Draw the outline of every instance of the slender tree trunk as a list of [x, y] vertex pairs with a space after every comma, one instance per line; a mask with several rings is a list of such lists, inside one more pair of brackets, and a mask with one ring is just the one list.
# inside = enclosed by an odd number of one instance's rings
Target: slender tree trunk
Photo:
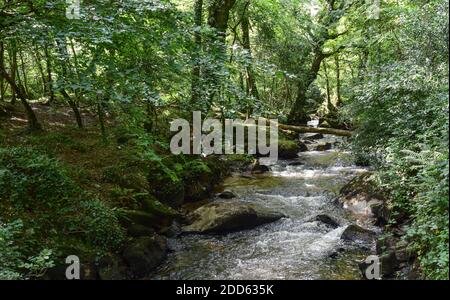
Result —
[[80, 128], [80, 129], [84, 127], [81, 114], [80, 112], [77, 104], [76, 101], [74, 101], [64, 89], [61, 89], [61, 93], [71, 108], [74, 114], [78, 128]]
[[12, 78], [6, 71], [3, 66], [0, 66], [0, 72], [2, 76], [2, 77], [6, 79], [10, 85], [13, 93], [17, 94], [23, 105], [26, 113], [27, 115], [28, 122], [28, 126], [30, 131], [37, 131], [42, 129], [42, 127], [38, 121], [38, 120], [32, 108], [28, 102], [26, 93], [24, 91], [22, 86], [18, 86]]
[[103, 104], [98, 99], [97, 110], [99, 121], [100, 128], [103, 142], [106, 143], [107, 141], [106, 131], [105, 127], [104, 112]]
[[191, 96], [191, 104], [195, 106], [197, 104], [200, 97], [201, 85], [200, 87], [201, 81], [201, 68], [199, 59], [201, 54], [202, 44], [202, 38], [201, 34], [199, 30], [203, 23], [203, 0], [196, 0], [194, 8], [194, 22], [197, 30], [194, 35], [196, 51], [195, 52], [194, 64], [192, 68]]
[[[11, 78], [12, 82], [15, 82], [16, 80], [17, 60], [17, 56], [16, 43], [17, 42], [13, 41], [11, 43], [11, 54], [10, 52], [11, 62], [10, 64], [11, 68]], [[11, 92], [12, 96], [11, 103], [14, 105], [16, 101], [16, 92], [12, 86], [11, 87]]]
[[330, 89], [330, 85], [328, 73], [328, 70], [326, 62], [324, 62], [324, 69], [326, 84], [327, 103], [327, 108], [328, 112], [331, 112], [333, 108], [332, 109], [331, 97], [330, 93], [331, 93]]
[[[0, 76], [0, 101], [3, 102], [5, 101], [5, 94], [4, 81], [4, 77], [2, 73]], [[3, 41], [0, 41], [0, 67], [3, 69], [5, 69], [4, 55], [4, 45]]]
[[[243, 40], [243, 48], [248, 52], [250, 63], [246, 68], [247, 74], [247, 89], [248, 89], [247, 93], [257, 99], [259, 99], [259, 94], [257, 88], [254, 74], [252, 64], [252, 56], [249, 29], [250, 25], [248, 9], [250, 2], [248, 2], [244, 8], [244, 11], [242, 17], [241, 24], [241, 28], [243, 37], [242, 42]], [[252, 108], [249, 108], [250, 112], [252, 112]]]
[[336, 90], [337, 98], [336, 107], [338, 108], [340, 107], [342, 103], [341, 94], [341, 89], [340, 70], [340, 65], [339, 54], [336, 54], [335, 58], [336, 76]]
[[[74, 60], [74, 67], [73, 67], [78, 80], [79, 84], [81, 84], [81, 76], [78, 69], [79, 64], [78, 63], [78, 58], [76, 53], [74, 44], [72, 39], [70, 39], [70, 46]], [[78, 88], [73, 90], [76, 96], [77, 100], [77, 104], [78, 106], [81, 99], [80, 91]]]
[[38, 47], [35, 47], [34, 52], [34, 57], [36, 65], [38, 68], [42, 83], [43, 84], [42, 89], [43, 95], [49, 94], [47, 89], [48, 85], [46, 79], [46, 78], [41, 62], [42, 58], [39, 52], [39, 51]]
[[19, 54], [19, 56], [21, 65], [21, 69], [23, 78], [23, 84], [24, 90], [27, 95], [30, 95], [29, 91], [28, 82], [27, 76], [25, 63], [24, 60], [22, 51], [20, 49]]
[[[61, 66], [62, 74], [63, 77], [65, 82], [66, 82], [68, 75], [67, 64], [68, 66], [68, 55], [66, 42], [65, 37], [60, 40], [57, 40], [58, 48], [59, 51], [63, 61]], [[60, 88], [61, 93], [68, 103], [70, 107], [71, 107], [75, 116], [76, 121], [79, 128], [83, 128], [83, 124], [77, 101], [73, 99], [68, 94], [64, 88]]]
[[51, 59], [49, 51], [48, 46], [46, 43], [44, 46], [44, 51], [46, 63], [47, 81], [47, 87], [49, 99], [49, 103], [53, 103], [55, 99], [54, 90], [53, 91], [52, 72], [52, 68]]

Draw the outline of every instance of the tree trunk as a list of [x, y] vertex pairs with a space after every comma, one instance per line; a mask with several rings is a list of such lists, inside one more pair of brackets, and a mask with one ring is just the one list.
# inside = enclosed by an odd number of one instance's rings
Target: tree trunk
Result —
[[48, 46], [46, 43], [44, 46], [44, 51], [46, 63], [47, 81], [47, 87], [49, 99], [49, 103], [53, 103], [55, 99], [54, 90], [53, 92], [52, 75], [52, 70], [51, 59], [50, 54], [48, 50]]
[[[16, 43], [17, 42], [13, 41], [11, 43], [11, 51], [10, 55], [11, 59], [10, 67], [11, 71], [11, 79], [14, 84], [16, 79], [17, 61], [17, 56]], [[11, 103], [14, 105], [16, 101], [16, 93], [13, 87], [11, 85], [11, 92], [12, 96]]]
[[340, 107], [342, 103], [341, 94], [341, 89], [340, 70], [340, 65], [339, 54], [336, 54], [335, 58], [336, 76], [336, 88], [337, 98], [336, 107], [338, 108]]
[[[57, 40], [58, 48], [59, 51], [63, 61], [61, 66], [62, 74], [64, 81], [65, 82], [66, 82], [68, 75], [67, 66], [69, 62], [68, 61], [68, 56], [67, 47], [65, 39], [65, 37], [64, 37], [59, 40]], [[68, 103], [69, 105], [72, 109], [75, 116], [76, 121], [79, 128], [83, 128], [83, 124], [80, 112], [78, 107], [78, 103], [68, 95], [68, 94], [64, 88], [60, 88], [61, 93]]]
[[43, 68], [41, 63], [42, 59], [41, 55], [40, 55], [38, 47], [34, 47], [34, 56], [36, 65], [37, 65], [43, 86], [42, 87], [43, 95], [49, 94], [47, 89], [48, 85], [46, 79]]
[[[3, 102], [5, 101], [5, 94], [4, 81], [4, 77], [1, 73], [0, 78], [0, 101]], [[0, 66], [3, 70], [5, 68], [4, 55], [4, 45], [3, 41], [0, 41]]]
[[21, 65], [21, 69], [23, 78], [23, 84], [24, 90], [27, 95], [30, 95], [29, 91], [27, 75], [26, 71], [26, 67], [24, 62], [23, 55], [22, 51], [19, 51], [19, 56]]
[[201, 68], [199, 59], [201, 54], [202, 42], [202, 38], [201, 34], [199, 30], [203, 23], [203, 0], [196, 0], [194, 8], [194, 22], [197, 30], [194, 34], [196, 51], [195, 52], [194, 64], [192, 68], [191, 96], [191, 105], [196, 105], [200, 97], [201, 85], [200, 87], [201, 81]]
[[313, 62], [309, 71], [306, 75], [304, 80], [299, 80], [298, 87], [297, 97], [293, 107], [288, 117], [289, 123], [294, 124], [306, 124], [308, 120], [306, 109], [306, 95], [307, 91], [310, 86], [316, 79], [318, 75], [322, 61], [326, 58], [326, 55], [322, 53], [320, 49], [315, 51], [315, 54]]
[[313, 127], [305, 126], [298, 126], [279, 124], [279, 128], [283, 130], [288, 130], [297, 132], [302, 133], [316, 133], [329, 134], [339, 136], [345, 136], [349, 137], [352, 136], [352, 132], [347, 130], [328, 128]]
[[107, 139], [105, 125], [104, 115], [104, 111], [103, 104], [98, 99], [97, 109], [99, 121], [100, 128], [103, 142], [106, 143], [107, 143]]
[[79, 111], [77, 103], [74, 101], [64, 89], [61, 89], [61, 93], [71, 108], [74, 114], [78, 128], [80, 128], [80, 129], [84, 127], [80, 111]]
[[[249, 28], [250, 27], [249, 16], [248, 10], [249, 2], [248, 2], [244, 9], [241, 22], [241, 27], [243, 38], [243, 49], [247, 50], [250, 62], [246, 68], [247, 74], [247, 93], [257, 99], [259, 99], [259, 94], [257, 88], [253, 70], [252, 63], [252, 59]], [[250, 113], [253, 110], [249, 107]]]
[[214, 101], [214, 97], [221, 94], [221, 79], [219, 74], [222, 67], [223, 69], [226, 59], [226, 49], [225, 45], [226, 41], [226, 34], [230, 12], [236, 1], [237, 0], [211, 0], [208, 11], [208, 25], [216, 30], [216, 34], [211, 42], [207, 44], [207, 51], [209, 51], [217, 53], [216, 58], [216, 62], [210, 66], [205, 66], [204, 71], [204, 78], [207, 80], [211, 87], [208, 91], [208, 110]]
[[28, 126], [30, 131], [37, 131], [42, 129], [42, 127], [38, 121], [36, 116], [32, 108], [29, 104], [27, 100], [27, 96], [23, 89], [23, 87], [17, 85], [13, 79], [12, 78], [6, 71], [3, 66], [0, 66], [0, 72], [3, 78], [7, 79], [6, 80], [10, 84], [13, 94], [17, 94], [23, 105], [26, 113], [27, 115], [28, 122]]
[[328, 112], [331, 112], [333, 109], [331, 101], [331, 97], [330, 92], [331, 94], [329, 78], [328, 74], [328, 70], [326, 62], [324, 62], [324, 69], [326, 84], [327, 102], [327, 108]]
[[209, 8], [208, 25], [217, 30], [219, 36], [221, 41], [225, 42], [226, 31], [228, 26], [229, 13], [237, 0], [213, 0]]

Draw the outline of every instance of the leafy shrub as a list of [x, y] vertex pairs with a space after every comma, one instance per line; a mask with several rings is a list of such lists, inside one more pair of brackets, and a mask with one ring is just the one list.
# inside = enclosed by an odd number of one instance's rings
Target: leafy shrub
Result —
[[115, 249], [121, 245], [125, 238], [125, 233], [123, 228], [119, 224], [118, 218], [113, 210], [99, 200], [95, 199], [88, 201], [84, 201], [80, 203], [82, 217], [80, 221], [83, 225], [87, 234], [88, 240], [97, 246], [104, 250]]
[[5, 224], [0, 223], [0, 280], [6, 280], [25, 279], [39, 277], [45, 272], [45, 270], [54, 266], [52, 258], [52, 251], [49, 249], [42, 249], [38, 255], [28, 257], [21, 249], [17, 243], [17, 237], [22, 233], [23, 227], [23, 222], [19, 219], [12, 222]]
[[[93, 253], [116, 249], [124, 241], [124, 234], [112, 209], [84, 191], [71, 180], [66, 170], [58, 161], [40, 153], [34, 149], [18, 148], [0, 149], [0, 213], [0, 220], [10, 225], [2, 229], [2, 243], [10, 248], [6, 254], [13, 268], [3, 276], [10, 277], [39, 276], [49, 260], [51, 254], [50, 249], [58, 256], [67, 255], [63, 249], [84, 249]], [[13, 223], [18, 219], [22, 219], [20, 223]]]

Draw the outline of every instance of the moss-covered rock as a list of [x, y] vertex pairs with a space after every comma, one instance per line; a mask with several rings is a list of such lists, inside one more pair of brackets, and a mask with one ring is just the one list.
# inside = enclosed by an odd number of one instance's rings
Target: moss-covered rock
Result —
[[210, 233], [225, 233], [253, 228], [259, 225], [276, 221], [281, 218], [285, 217], [283, 214], [273, 211], [259, 205], [241, 202], [239, 201], [218, 201], [204, 205], [193, 212], [190, 216], [191, 224], [182, 228], [184, 233], [201, 233], [205, 234]]
[[157, 235], [155, 235], [148, 237], [141, 237], [131, 242], [129, 246], [125, 248], [122, 255], [129, 268], [130, 277], [135, 278], [141, 278], [148, 275], [163, 262], [167, 255], [167, 242], [165, 238]]
[[278, 147], [278, 154], [279, 158], [284, 159], [293, 159], [298, 157], [298, 152], [300, 152], [300, 147], [297, 142], [288, 140], [279, 140]]

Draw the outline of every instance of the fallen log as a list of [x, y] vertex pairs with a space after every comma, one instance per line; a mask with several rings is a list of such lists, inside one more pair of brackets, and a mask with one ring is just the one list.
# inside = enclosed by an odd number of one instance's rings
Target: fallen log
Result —
[[[346, 130], [329, 128], [315, 127], [306, 126], [294, 125], [287, 125], [278, 123], [278, 127], [280, 130], [287, 131], [294, 131], [300, 133], [315, 133], [328, 134], [338, 136], [343, 136], [348, 137], [352, 136], [352, 131]], [[244, 119], [248, 118], [247, 117], [246, 115], [242, 113], [237, 113]], [[271, 120], [266, 118], [261, 118], [261, 117], [257, 119], [264, 119], [270, 124]]]
[[352, 132], [348, 130], [337, 129], [329, 128], [313, 127], [305, 126], [298, 126], [290, 125], [278, 124], [278, 127], [283, 130], [287, 130], [294, 131], [300, 133], [314, 133], [329, 134], [339, 136], [343, 136], [350, 137], [352, 134]]

